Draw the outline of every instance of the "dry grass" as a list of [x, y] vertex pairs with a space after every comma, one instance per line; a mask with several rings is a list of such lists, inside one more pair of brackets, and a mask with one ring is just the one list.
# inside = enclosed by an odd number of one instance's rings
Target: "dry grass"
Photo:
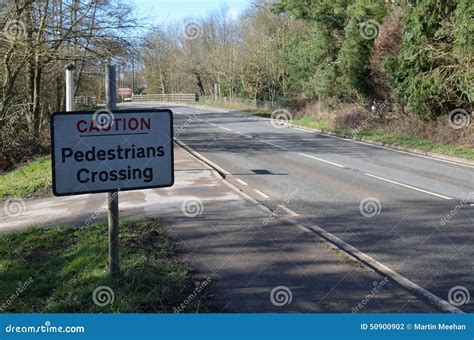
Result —
[[[426, 145], [425, 149], [429, 149], [441, 151], [454, 149], [465, 150], [468, 155], [474, 147], [474, 122], [466, 128], [455, 130], [448, 123], [447, 116], [435, 122], [426, 122], [415, 116], [403, 113], [401, 110], [385, 113], [382, 118], [375, 117], [366, 105], [341, 103], [337, 104], [329, 104], [318, 100], [307, 104], [294, 114], [297, 121], [302, 120], [307, 125], [312, 122], [317, 122], [312, 126], [328, 126], [330, 130], [348, 135], [357, 135], [371, 137], [376, 137], [378, 141], [384, 141], [384, 136], [387, 136], [387, 142], [405, 141], [408, 145], [413, 144]], [[463, 152], [458, 155], [462, 156]]]

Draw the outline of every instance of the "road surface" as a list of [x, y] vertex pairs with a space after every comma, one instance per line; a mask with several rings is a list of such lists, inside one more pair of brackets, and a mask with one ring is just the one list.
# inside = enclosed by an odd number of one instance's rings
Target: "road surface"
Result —
[[[264, 202], [272, 202], [294, 216], [302, 224], [309, 227], [317, 225], [367, 254], [448, 302], [450, 290], [453, 294], [461, 286], [474, 293], [473, 259], [474, 255], [473, 242], [474, 200], [474, 167], [388, 149], [304, 130], [275, 125], [268, 119], [213, 108], [180, 105], [173, 107], [175, 134], [178, 139], [222, 168], [243, 191]], [[467, 312], [474, 312], [474, 305], [471, 300], [458, 307]], [[128, 105], [143, 107], [154, 105], [133, 103]]]

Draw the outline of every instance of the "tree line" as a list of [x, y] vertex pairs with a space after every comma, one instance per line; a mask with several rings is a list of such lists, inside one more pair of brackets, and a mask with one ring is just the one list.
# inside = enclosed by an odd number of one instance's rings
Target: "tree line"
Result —
[[64, 110], [65, 85], [64, 80], [64, 65], [71, 63], [76, 67], [76, 94], [85, 94], [95, 95], [103, 85], [103, 63], [110, 58], [120, 58], [127, 54], [133, 41], [124, 37], [137, 26], [137, 21], [126, 1], [112, 0], [5, 0], [0, 3], [0, 56], [2, 63], [0, 74], [0, 168], [8, 168], [40, 152], [49, 142], [49, 117], [52, 112]]
[[[104, 67], [108, 60], [120, 65], [119, 83], [129, 88], [133, 83], [135, 93], [195, 93], [199, 96], [218, 96], [270, 101], [285, 106], [317, 101], [355, 103], [369, 103], [374, 99], [392, 102], [397, 110], [434, 122], [457, 108], [471, 113], [473, 95], [474, 3], [469, 0], [399, 0], [395, 1], [333, 0], [253, 0], [242, 14], [236, 18], [225, 5], [203, 17], [153, 27], [140, 25], [132, 5], [124, 0], [5, 0], [0, 3], [0, 56], [0, 169], [8, 168], [43, 151], [49, 142], [49, 118], [52, 112], [64, 110], [64, 66], [72, 62], [76, 68], [76, 95], [102, 97], [104, 92]], [[122, 72], [133, 65], [135, 72]]]
[[203, 18], [160, 27], [146, 37], [146, 42], [142, 47], [143, 67], [148, 93], [196, 92], [201, 95], [214, 95], [276, 101], [285, 105], [295, 101], [320, 99], [332, 101], [365, 102], [375, 99], [396, 103], [400, 110], [411, 112], [426, 120], [435, 120], [454, 109], [472, 110], [473, 89], [474, 3], [469, 0], [424, 1], [404, 0], [391, 1], [305, 0], [286, 0], [272, 1], [262, 0], [253, 2], [248, 10], [237, 19], [229, 17], [229, 12], [225, 6]]

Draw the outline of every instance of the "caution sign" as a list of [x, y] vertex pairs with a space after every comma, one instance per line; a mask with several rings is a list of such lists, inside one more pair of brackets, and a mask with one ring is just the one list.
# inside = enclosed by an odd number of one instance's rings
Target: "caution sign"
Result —
[[173, 127], [172, 112], [168, 110], [123, 110], [111, 111], [105, 110], [94, 112], [63, 112], [52, 114], [51, 123], [53, 189], [54, 195], [59, 196], [112, 191], [116, 190], [120, 191], [151, 188], [168, 187], [172, 186], [174, 182], [173, 143]]

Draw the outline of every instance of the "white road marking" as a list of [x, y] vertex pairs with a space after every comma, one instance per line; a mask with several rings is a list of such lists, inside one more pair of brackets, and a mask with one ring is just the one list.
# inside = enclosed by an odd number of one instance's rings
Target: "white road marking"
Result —
[[236, 178], [236, 181], [243, 185], [247, 186], [248, 184], [244, 181], [240, 179]]
[[299, 214], [290, 209], [283, 205], [278, 205], [278, 207], [282, 210], [283, 210], [288, 214], [292, 216], [300, 216]]
[[[308, 132], [311, 130], [296, 127], [293, 127], [293, 129], [300, 130], [301, 131]], [[315, 131], [310, 131], [313, 132]]]
[[272, 143], [264, 140], [260, 140], [261, 142], [277, 147], [281, 149], [282, 149], [286, 150], [287, 149], [283, 147]]
[[262, 192], [256, 189], [254, 189], [255, 192], [261, 196], [266, 199], [268, 199], [271, 197]]
[[343, 140], [347, 142], [351, 142], [365, 145], [373, 147], [380, 148], [390, 151], [406, 154], [412, 156], [419, 157], [451, 164], [470, 168], [474, 168], [474, 165], [452, 161], [440, 158], [415, 153], [383, 146], [382, 145], [378, 145], [371, 143], [338, 136], [333, 135], [322, 132], [301, 128], [291, 127], [291, 128], [302, 131], [319, 134], [329, 137], [338, 139]]
[[314, 159], [322, 162], [336, 166], [341, 168], [345, 168], [345, 166], [329, 161], [313, 156], [304, 153], [300, 153], [300, 155]]
[[253, 137], [249, 135], [239, 132], [235, 131], [235, 133], [236, 133], [243, 136], [253, 139]]
[[371, 177], [384, 181], [401, 186], [407, 188], [421, 192], [431, 195], [448, 200], [452, 200], [454, 198], [449, 197], [439, 194], [429, 191], [418, 188], [408, 185], [395, 181], [387, 179], [374, 175], [367, 173], [365, 174], [370, 177]]
[[231, 131], [233, 130], [230, 129], [225, 127], [220, 126], [218, 127], [224, 130]]

